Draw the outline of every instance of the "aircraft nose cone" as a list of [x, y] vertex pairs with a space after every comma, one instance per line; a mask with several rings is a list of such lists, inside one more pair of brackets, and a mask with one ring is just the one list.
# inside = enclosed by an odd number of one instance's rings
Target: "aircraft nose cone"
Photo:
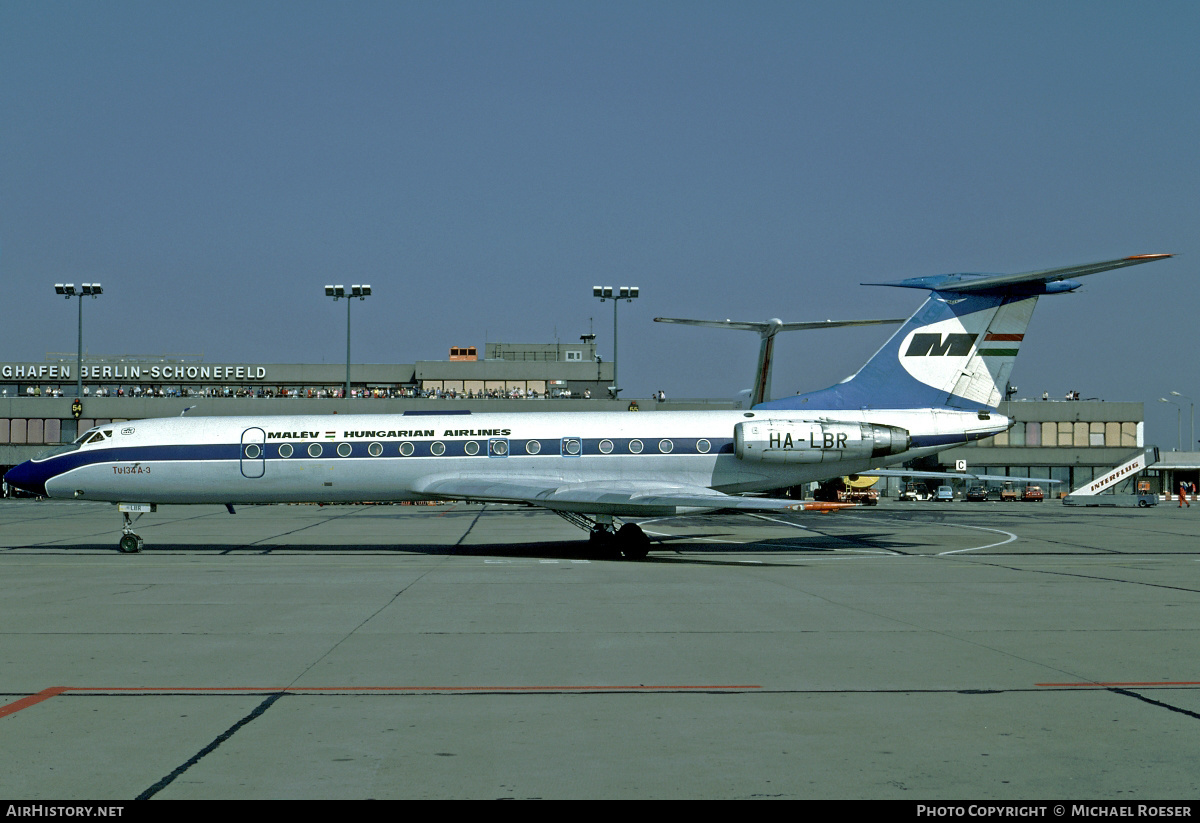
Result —
[[12, 468], [4, 476], [4, 480], [11, 486], [41, 496], [46, 496], [45, 482], [48, 474], [39, 466], [35, 465], [32, 461], [27, 461]]

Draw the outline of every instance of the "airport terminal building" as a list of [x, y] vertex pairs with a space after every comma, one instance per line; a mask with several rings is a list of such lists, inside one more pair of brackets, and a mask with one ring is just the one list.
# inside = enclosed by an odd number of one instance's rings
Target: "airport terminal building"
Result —
[[[446, 394], [476, 397], [517, 396], [602, 395], [613, 382], [613, 365], [598, 357], [594, 341], [585, 339], [578, 343], [522, 344], [488, 343], [481, 359], [475, 347], [451, 347], [448, 360], [418, 361], [413, 364], [352, 364], [349, 377], [352, 397], [415, 397]], [[84, 358], [81, 369], [85, 397], [273, 397], [324, 398], [344, 396], [347, 373], [345, 364], [205, 363], [200, 355], [124, 356]], [[78, 377], [75, 355], [52, 355], [43, 363], [0, 362], [0, 397], [74, 396]]]
[[1054, 496], [1089, 483], [1145, 446], [1143, 404], [1139, 402], [1044, 400], [1015, 400], [1001, 403], [998, 411], [1016, 422], [1008, 432], [939, 453], [935, 459], [936, 469], [951, 471], [965, 459], [968, 470], [976, 473], [1061, 481], [1047, 494]]
[[[598, 357], [594, 340], [586, 338], [576, 343], [525, 344], [496, 342], [487, 344], [482, 358], [473, 346], [451, 347], [447, 359], [406, 364], [351, 364], [348, 397], [346, 364], [209, 363], [199, 356], [147, 356], [85, 357], [79, 372], [74, 355], [52, 355], [42, 362], [0, 361], [0, 466], [12, 466], [55, 444], [69, 443], [93, 425], [137, 419], [177, 416], [187, 408], [192, 416], [213, 415], [400, 413], [408, 409], [428, 410], [431, 403], [444, 403], [452, 407], [496, 411], [597, 408], [626, 409], [629, 403], [606, 399], [614, 378], [613, 364]], [[83, 396], [76, 397], [78, 374], [83, 374]]]

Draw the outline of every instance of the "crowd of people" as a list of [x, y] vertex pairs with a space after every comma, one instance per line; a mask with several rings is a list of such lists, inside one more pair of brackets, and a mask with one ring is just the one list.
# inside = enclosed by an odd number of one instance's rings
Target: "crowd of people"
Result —
[[[174, 387], [133, 385], [129, 386], [83, 386], [83, 399], [94, 397], [127, 397], [244, 398], [248, 397], [263, 398], [285, 397], [292, 398], [344, 398], [345, 388], [312, 387], [304, 388], [274, 387], [194, 387], [188, 386]], [[350, 396], [354, 398], [495, 399], [591, 399], [591, 389], [575, 392], [567, 388], [555, 388], [545, 391], [529, 388], [497, 388], [470, 390], [402, 386], [395, 387], [352, 388]], [[73, 386], [66, 391], [60, 386], [27, 385], [23, 391], [7, 387], [0, 387], [0, 397], [65, 397], [74, 395]]]

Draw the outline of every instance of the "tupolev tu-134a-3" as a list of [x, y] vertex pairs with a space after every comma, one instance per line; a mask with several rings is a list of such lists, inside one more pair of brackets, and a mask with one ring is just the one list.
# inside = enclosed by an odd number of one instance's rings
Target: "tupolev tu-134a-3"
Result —
[[119, 550], [134, 553], [144, 546], [130, 519], [163, 504], [241, 504], [301, 502], [383, 502], [449, 500], [522, 504], [547, 508], [590, 532], [591, 539], [631, 558], [644, 558], [651, 545], [642, 529], [625, 519], [717, 511], [827, 510], [845, 505], [762, 496], [764, 492], [849, 474], [914, 474], [891, 466], [1008, 430], [1011, 422], [996, 412], [1038, 298], [1079, 288], [1076, 277], [1168, 258], [1168, 254], [1151, 254], [1019, 274], [948, 274], [877, 284], [930, 290], [929, 298], [854, 375], [828, 389], [769, 400], [770, 345], [777, 330], [898, 321], [857, 321], [749, 324], [679, 321], [759, 330], [764, 342], [750, 410], [715, 411], [492, 413], [410, 411], [391, 415], [318, 415], [147, 419], [99, 426], [10, 470], [5, 479], [13, 486], [49, 498], [116, 502], [125, 520]]

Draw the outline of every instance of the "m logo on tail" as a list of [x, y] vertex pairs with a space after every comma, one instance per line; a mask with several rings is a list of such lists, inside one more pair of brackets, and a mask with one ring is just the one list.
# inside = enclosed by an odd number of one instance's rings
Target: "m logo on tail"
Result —
[[933, 333], [918, 333], [913, 336], [904, 356], [939, 356], [964, 357], [970, 354], [978, 335], [965, 333], [951, 333], [944, 335]]

